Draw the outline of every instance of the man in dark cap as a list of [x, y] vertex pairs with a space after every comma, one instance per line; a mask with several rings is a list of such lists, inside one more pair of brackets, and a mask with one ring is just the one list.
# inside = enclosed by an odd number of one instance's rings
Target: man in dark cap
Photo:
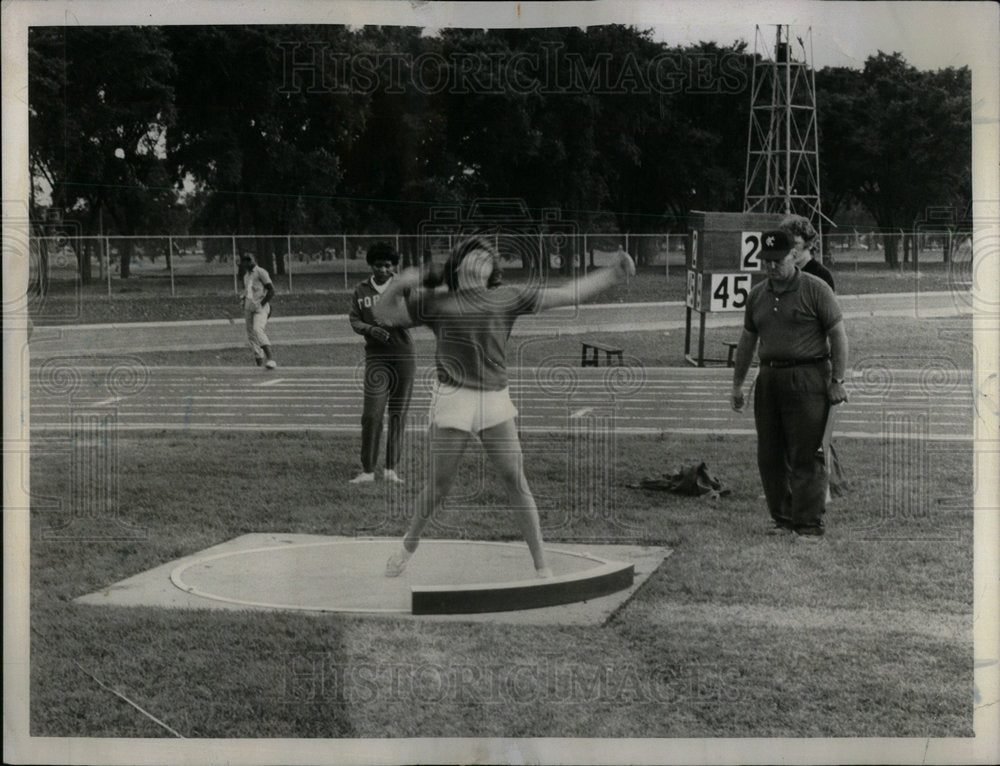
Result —
[[754, 386], [754, 412], [758, 443], [758, 466], [773, 525], [768, 534], [794, 534], [797, 541], [817, 542], [822, 539], [828, 475], [820, 450], [830, 407], [848, 400], [844, 382], [848, 353], [848, 342], [840, 310], [832, 290], [823, 280], [804, 273], [796, 265], [792, 240], [781, 229], [763, 233], [761, 258], [767, 278], [751, 290], [745, 311], [744, 327], [736, 353], [731, 404], [736, 411], [744, 410], [743, 384], [759, 342], [760, 372]]

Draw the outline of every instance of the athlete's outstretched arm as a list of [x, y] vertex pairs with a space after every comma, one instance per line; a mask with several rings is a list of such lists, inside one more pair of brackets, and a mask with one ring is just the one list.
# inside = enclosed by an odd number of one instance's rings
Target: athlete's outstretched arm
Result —
[[585, 276], [558, 287], [544, 288], [541, 293], [537, 310], [541, 311], [567, 305], [574, 305], [602, 292], [635, 274], [635, 265], [631, 257], [623, 250], [619, 250], [617, 263], [598, 269]]
[[388, 326], [407, 327], [414, 326], [406, 305], [406, 290], [419, 288], [423, 278], [421, 270], [414, 267], [405, 269], [392, 279], [373, 308], [373, 316], [380, 324]]

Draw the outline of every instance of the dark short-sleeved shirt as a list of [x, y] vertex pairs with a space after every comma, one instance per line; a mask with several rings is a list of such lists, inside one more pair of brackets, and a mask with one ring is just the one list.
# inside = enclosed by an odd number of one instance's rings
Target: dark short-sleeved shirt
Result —
[[478, 289], [449, 292], [418, 291], [407, 297], [407, 309], [414, 325], [427, 325], [437, 338], [436, 365], [438, 380], [449, 385], [480, 390], [503, 390], [508, 384], [506, 365], [506, 344], [517, 316], [537, 311], [539, 296], [538, 289], [500, 286], [490, 289]]
[[830, 351], [827, 333], [842, 320], [842, 315], [833, 292], [825, 282], [797, 269], [789, 285], [779, 291], [775, 290], [770, 280], [766, 279], [751, 290], [744, 315], [744, 329], [759, 335], [759, 355], [762, 362], [777, 361], [805, 360], [828, 355]]
[[831, 289], [835, 291], [836, 289], [832, 273], [818, 261], [814, 258], [810, 258], [801, 268], [802, 272], [818, 277], [828, 284]]

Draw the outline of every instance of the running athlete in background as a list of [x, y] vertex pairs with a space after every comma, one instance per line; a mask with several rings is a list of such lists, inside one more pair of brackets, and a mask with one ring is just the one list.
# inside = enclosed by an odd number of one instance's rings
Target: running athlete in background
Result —
[[249, 253], [243, 253], [240, 263], [244, 289], [240, 296], [244, 313], [248, 343], [252, 349], [257, 366], [263, 365], [265, 369], [274, 369], [277, 365], [272, 356], [270, 341], [266, 333], [266, 325], [271, 312], [270, 302], [275, 293], [273, 284], [267, 271], [256, 264], [254, 256]]

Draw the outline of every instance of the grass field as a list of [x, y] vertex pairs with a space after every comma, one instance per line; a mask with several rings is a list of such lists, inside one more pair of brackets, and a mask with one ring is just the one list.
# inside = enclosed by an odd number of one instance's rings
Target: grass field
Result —
[[[971, 736], [972, 640], [971, 466], [963, 450], [935, 453], [926, 508], [883, 507], [878, 469], [882, 446], [873, 440], [838, 443], [852, 481], [851, 493], [831, 506], [825, 544], [809, 548], [762, 535], [766, 519], [747, 438], [618, 438], [614, 514], [581, 512], [571, 528], [546, 536], [552, 541], [583, 538], [668, 546], [675, 551], [607, 625], [588, 627], [538, 627], [347, 616], [85, 607], [70, 601], [136, 573], [248, 532], [273, 531], [351, 535], [384, 517], [382, 485], [358, 490], [344, 481], [354, 470], [359, 439], [305, 434], [208, 434], [199, 437], [152, 433], [127, 436], [120, 444], [120, 502], [122, 517], [148, 530], [145, 541], [50, 542], [42, 535], [56, 518], [33, 512], [31, 730], [34, 735], [156, 737], [171, 735], [97, 684], [96, 677], [187, 737], [574, 736], [578, 737]], [[445, 511], [429, 535], [517, 540], [514, 521], [500, 509], [499, 488], [491, 480], [475, 495], [482, 512]], [[715, 502], [632, 489], [627, 485], [702, 459], [734, 494]], [[525, 436], [535, 456], [528, 472], [546, 523], [565, 492], [566, 444], [562, 437]], [[69, 466], [36, 439], [32, 468], [33, 493], [40, 497], [67, 497]], [[472, 486], [476, 451], [465, 458], [458, 486]], [[77, 519], [74, 529], [99, 535], [106, 519]], [[291, 671], [313, 667], [311, 682]], [[400, 533], [399, 522], [390, 522], [386, 534]]]

